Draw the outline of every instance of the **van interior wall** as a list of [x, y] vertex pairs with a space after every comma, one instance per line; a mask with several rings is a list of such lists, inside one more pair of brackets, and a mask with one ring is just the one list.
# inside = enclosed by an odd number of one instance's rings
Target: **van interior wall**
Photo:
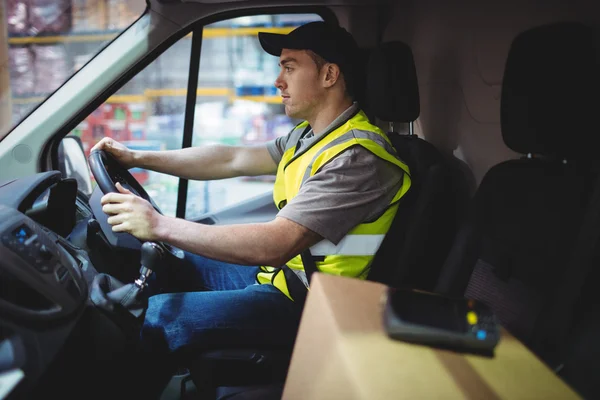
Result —
[[377, 45], [378, 41], [378, 32], [383, 28], [379, 26], [379, 10], [384, 6], [377, 3], [369, 4], [364, 3], [351, 6], [331, 6], [329, 7], [335, 14], [340, 25], [352, 33], [359, 47], [366, 49], [370, 49]]
[[[528, 28], [556, 21], [571, 20], [598, 22], [600, 3], [595, 0], [555, 0], [551, 1], [535, 0], [504, 0], [491, 2], [468, 0], [407, 0], [396, 2], [390, 20], [385, 29], [383, 41], [400, 40], [412, 46], [419, 82], [421, 101], [421, 115], [416, 124], [416, 132], [443, 151], [450, 152], [467, 163], [472, 170], [478, 185], [490, 167], [500, 162], [520, 156], [505, 146], [501, 136], [500, 123], [500, 94], [505, 61], [513, 38]], [[565, 132], [565, 139], [576, 139], [577, 132]]]

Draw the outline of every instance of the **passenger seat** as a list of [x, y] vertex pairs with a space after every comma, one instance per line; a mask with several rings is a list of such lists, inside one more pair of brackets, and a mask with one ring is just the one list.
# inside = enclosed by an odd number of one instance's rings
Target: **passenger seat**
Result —
[[[586, 221], [587, 208], [598, 178], [598, 113], [600, 109], [600, 73], [598, 36], [592, 28], [582, 24], [565, 22], [546, 25], [525, 31], [514, 39], [507, 58], [502, 86], [501, 109], [501, 129], [504, 142], [513, 150], [523, 154], [521, 159], [503, 162], [488, 170], [475, 195], [472, 212], [444, 267], [436, 292], [478, 299], [490, 305], [506, 328], [528, 346], [550, 366], [558, 371], [582, 394], [599, 396], [600, 363], [598, 338], [588, 341], [588, 352], [566, 348], [574, 333], [589, 340], [589, 328], [600, 334], [599, 324], [581, 320], [585, 314], [596, 310], [594, 319], [598, 317], [598, 268], [592, 268], [578, 296], [566, 297], [578, 266], [568, 270], [577, 251], [590, 251], [589, 263], [598, 266], [599, 252], [577, 248], [582, 239], [581, 228]], [[569, 331], [574, 324], [584, 331]], [[566, 306], [567, 314], [560, 313]]]

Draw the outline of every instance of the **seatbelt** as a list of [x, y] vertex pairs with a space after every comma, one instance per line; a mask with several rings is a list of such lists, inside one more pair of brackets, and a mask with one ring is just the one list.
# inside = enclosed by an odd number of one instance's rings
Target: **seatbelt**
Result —
[[311, 253], [309, 247], [300, 254], [301, 258], [307, 278], [307, 282], [310, 284], [311, 277], [313, 273], [318, 272], [318, 270], [314, 256]]
[[580, 294], [592, 265], [600, 239], [600, 168], [595, 167], [596, 174], [592, 194], [583, 218], [583, 223], [577, 237], [572, 255], [564, 277], [553, 299], [553, 307], [547, 308], [548, 323], [542, 331], [536, 334], [545, 336], [544, 343], [557, 347], [563, 342], [571, 327], [573, 310], [579, 298]]

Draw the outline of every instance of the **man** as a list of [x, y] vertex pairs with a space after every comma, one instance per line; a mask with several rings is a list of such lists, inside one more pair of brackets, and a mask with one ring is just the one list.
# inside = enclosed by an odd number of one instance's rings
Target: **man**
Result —
[[358, 49], [351, 35], [342, 28], [315, 21], [298, 28], [287, 35], [259, 33], [262, 49], [279, 58], [281, 70], [274, 84], [280, 91], [287, 116], [305, 120], [289, 134], [266, 144], [252, 147], [212, 146], [157, 152], [135, 152], [110, 139], [104, 139], [93, 148], [111, 152], [126, 168], [139, 167], [196, 180], [219, 179], [243, 175], [277, 174], [273, 199], [280, 210], [275, 219], [267, 223], [221, 226], [209, 226], [158, 214], [149, 203], [117, 185], [119, 193], [108, 193], [102, 199], [103, 208], [115, 232], [128, 232], [142, 240], [165, 241], [188, 252], [182, 265], [169, 266], [161, 282], [163, 293], [150, 298], [141, 335], [142, 346], [157, 354], [188, 353], [190, 349], [204, 349], [226, 346], [291, 346], [294, 340], [309, 282], [305, 269], [365, 279], [370, 263], [397, 210], [398, 201], [410, 187], [408, 168], [399, 160], [384, 133], [370, 123], [353, 99], [352, 81]]

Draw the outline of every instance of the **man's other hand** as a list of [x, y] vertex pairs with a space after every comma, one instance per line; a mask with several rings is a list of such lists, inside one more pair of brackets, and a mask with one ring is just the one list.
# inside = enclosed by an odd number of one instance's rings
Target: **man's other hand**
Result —
[[135, 152], [129, 149], [124, 145], [114, 140], [114, 139], [105, 137], [92, 147], [91, 151], [99, 150], [103, 150], [111, 154], [120, 164], [129, 169], [130, 168], [136, 167], [135, 162]]
[[160, 240], [158, 232], [160, 223], [163, 216], [157, 212], [149, 202], [137, 196], [117, 183], [116, 186], [119, 193], [109, 193], [104, 195], [101, 200], [102, 208], [103, 212], [110, 216], [107, 221], [112, 227], [113, 232], [126, 232], [131, 234], [141, 240], [149, 241]]

